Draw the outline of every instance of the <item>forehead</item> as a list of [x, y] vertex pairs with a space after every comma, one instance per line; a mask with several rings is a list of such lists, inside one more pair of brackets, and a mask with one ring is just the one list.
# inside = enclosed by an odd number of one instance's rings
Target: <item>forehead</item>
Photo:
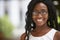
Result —
[[43, 3], [39, 3], [35, 5], [34, 10], [38, 10], [43, 9], [47, 10], [48, 9], [46, 4]]

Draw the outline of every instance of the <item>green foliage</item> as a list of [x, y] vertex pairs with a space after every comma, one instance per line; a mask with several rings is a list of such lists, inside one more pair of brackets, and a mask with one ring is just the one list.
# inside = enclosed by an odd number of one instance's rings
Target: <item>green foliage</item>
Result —
[[60, 23], [60, 17], [58, 15], [57, 19], [58, 17], [58, 23]]
[[4, 32], [2, 33], [6, 36], [4, 37], [11, 37], [11, 36], [13, 30], [13, 26], [10, 22], [7, 15], [3, 16], [5, 17], [0, 18], [0, 32]]

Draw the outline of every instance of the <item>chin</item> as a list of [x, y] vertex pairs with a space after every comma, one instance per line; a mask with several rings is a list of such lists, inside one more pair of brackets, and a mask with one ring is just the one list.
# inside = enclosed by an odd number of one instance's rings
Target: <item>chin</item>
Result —
[[37, 24], [37, 26], [43, 26], [45, 24]]

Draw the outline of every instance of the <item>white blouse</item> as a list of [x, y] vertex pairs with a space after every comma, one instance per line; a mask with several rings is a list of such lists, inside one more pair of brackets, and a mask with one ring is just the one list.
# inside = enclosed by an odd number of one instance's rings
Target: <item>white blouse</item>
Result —
[[48, 33], [44, 35], [39, 37], [35, 37], [30, 34], [29, 39], [30, 40], [53, 40], [54, 36], [57, 31], [58, 30], [52, 29], [48, 32]]

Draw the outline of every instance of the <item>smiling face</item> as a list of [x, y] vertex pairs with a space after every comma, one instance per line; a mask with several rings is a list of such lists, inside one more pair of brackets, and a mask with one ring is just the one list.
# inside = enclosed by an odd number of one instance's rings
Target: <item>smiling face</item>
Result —
[[44, 26], [42, 25], [47, 24], [48, 16], [48, 10], [47, 6], [43, 3], [40, 3], [36, 4], [33, 10], [32, 14], [32, 18], [36, 25], [37, 26]]

